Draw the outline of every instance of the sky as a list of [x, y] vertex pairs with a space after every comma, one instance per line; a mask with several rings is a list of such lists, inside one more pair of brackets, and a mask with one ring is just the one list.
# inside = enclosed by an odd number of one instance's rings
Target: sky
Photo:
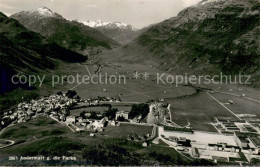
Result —
[[44, 6], [61, 15], [65, 18], [70, 20], [74, 20], [85, 21], [90, 20], [94, 21], [100, 19], [106, 22], [116, 22], [116, 21], [125, 23], [130, 24], [136, 28], [141, 28], [147, 26], [151, 24], [157, 23], [169, 18], [176, 16], [180, 11], [187, 7], [196, 4], [201, 0], [0, 0], [0, 11], [9, 16], [10, 15], [21, 11], [25, 11], [35, 9]]

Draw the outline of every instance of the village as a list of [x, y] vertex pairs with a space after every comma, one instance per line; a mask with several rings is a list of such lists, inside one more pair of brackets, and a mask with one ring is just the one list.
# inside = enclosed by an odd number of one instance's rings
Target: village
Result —
[[[125, 139], [138, 142], [142, 142], [144, 147], [147, 147], [151, 144], [158, 144], [162, 141], [179, 152], [182, 155], [190, 159], [206, 159], [211, 160], [217, 163], [218, 161], [225, 162], [233, 162], [240, 163], [249, 162], [255, 159], [260, 159], [260, 139], [259, 134], [260, 132], [258, 119], [239, 119], [231, 117], [216, 117], [212, 124], [219, 133], [197, 131], [192, 129], [189, 125], [185, 126], [181, 126], [172, 121], [172, 114], [170, 111], [170, 105], [163, 99], [143, 103], [127, 104], [127, 102], [121, 102], [119, 98], [99, 97], [92, 99], [81, 99], [74, 90], [66, 92], [60, 92], [34, 100], [20, 103], [15, 107], [4, 113], [4, 115], [1, 120], [1, 129], [17, 124], [28, 121], [39, 116], [46, 116], [66, 126], [73, 132], [89, 131], [90, 137], [94, 137], [99, 133], [103, 132], [107, 126], [119, 126], [124, 123], [137, 125], [146, 126], [153, 126], [152, 134], [147, 134], [139, 135], [130, 133]], [[107, 107], [106, 111], [102, 112], [97, 112], [85, 111], [87, 108]], [[121, 104], [128, 105], [128, 110], [124, 110], [115, 108], [115, 104], [117, 105]], [[77, 115], [71, 113], [76, 111]]]
[[[84, 100], [77, 96], [75, 91], [69, 91], [67, 92], [60, 92], [49, 96], [43, 97], [37, 100], [33, 100], [26, 102], [19, 103], [17, 107], [13, 108], [6, 112], [5, 111], [1, 121], [1, 129], [17, 124], [24, 122], [27, 122], [35, 117], [44, 116], [48, 117], [68, 127], [73, 132], [89, 131], [91, 136], [95, 136], [95, 133], [103, 131], [105, 127], [109, 125], [114, 126], [119, 126], [121, 122], [126, 122], [136, 124], [142, 124], [146, 126], [152, 126], [152, 124], [147, 124], [145, 119], [149, 111], [148, 105], [146, 105], [146, 113], [130, 113], [131, 118], [130, 120], [129, 113], [131, 108], [127, 111], [112, 109], [108, 110], [106, 114], [101, 114], [98, 112], [80, 112], [77, 116], [69, 113], [74, 109], [84, 109], [93, 107], [104, 106], [110, 106], [111, 108], [111, 103], [120, 103], [119, 99], [107, 97], [99, 97], [95, 99], [88, 99]], [[137, 136], [133, 138], [140, 138], [141, 141], [145, 138], [142, 136]], [[127, 104], [131, 106], [134, 104]], [[144, 104], [140, 104], [144, 106]]]

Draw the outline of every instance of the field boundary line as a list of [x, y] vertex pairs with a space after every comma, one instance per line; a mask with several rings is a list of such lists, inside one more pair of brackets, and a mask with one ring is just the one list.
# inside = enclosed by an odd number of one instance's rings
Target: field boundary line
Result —
[[237, 118], [240, 120], [242, 119], [240, 118], [232, 111], [223, 104], [213, 96], [207, 92], [206, 92], [209, 96], [222, 106], [232, 114]]

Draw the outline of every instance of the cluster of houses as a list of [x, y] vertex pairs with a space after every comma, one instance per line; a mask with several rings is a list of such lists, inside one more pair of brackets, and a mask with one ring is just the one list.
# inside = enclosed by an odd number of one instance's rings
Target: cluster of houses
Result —
[[[10, 110], [11, 111], [4, 112], [4, 116], [1, 119], [1, 127], [5, 127], [9, 125], [7, 124], [14, 123], [18, 123], [25, 122], [29, 120], [33, 117], [44, 115], [50, 116], [59, 116], [60, 119], [61, 119], [65, 120], [67, 111], [66, 109], [73, 106], [78, 104], [79, 99], [69, 98], [66, 93], [62, 93], [60, 94], [54, 94], [49, 96], [43, 97], [37, 100], [33, 100], [19, 103], [16, 107]], [[59, 115], [57, 115], [58, 111], [61, 111], [63, 112], [59, 112]]]
[[152, 108], [152, 113], [155, 118], [155, 122], [158, 123], [162, 123], [166, 119], [170, 120], [170, 117], [168, 108], [166, 108], [170, 105], [168, 103], [163, 100], [165, 99], [161, 99], [157, 101], [154, 101], [154, 102], [150, 104], [150, 108]]
[[[105, 126], [110, 125], [114, 126], [118, 126], [121, 124], [120, 123], [114, 120], [113, 121], [109, 121], [107, 117], [104, 117], [100, 120], [94, 119], [88, 119], [84, 118], [81, 116], [77, 116], [71, 115], [66, 113], [66, 110], [59, 110], [58, 112], [52, 111], [50, 115], [47, 115], [50, 117], [57, 121], [58, 121], [67, 125], [72, 129], [75, 131], [81, 131], [90, 130], [95, 132], [102, 131], [103, 131]], [[119, 99], [107, 97], [98, 97], [98, 98], [82, 100], [83, 99], [78, 100], [78, 103], [72, 108], [85, 108], [91, 106], [95, 106], [99, 105], [106, 104], [106, 102], [120, 102]], [[88, 112], [84, 114], [86, 115], [84, 116], [89, 117], [92, 113]], [[100, 116], [98, 114], [97, 116], [102, 117], [102, 113]]]
[[[107, 117], [105, 117], [100, 120], [95, 120], [83, 119], [82, 117], [68, 116], [66, 119], [65, 124], [72, 126], [72, 128], [76, 131], [85, 131], [86, 129], [94, 131], [94, 132], [103, 131], [105, 126], [107, 126], [109, 122]], [[114, 126], [118, 125], [115, 122]], [[114, 124], [110, 122], [111, 126], [112, 125]]]
[[129, 134], [126, 138], [127, 140], [134, 141], [142, 141], [148, 139], [150, 136], [150, 134], [146, 134], [140, 135], [133, 133]]
[[[81, 131], [90, 130], [95, 132], [99, 131], [103, 131], [105, 126], [109, 125], [114, 126], [118, 126], [121, 124], [117, 121], [125, 120], [129, 120], [128, 116], [130, 111], [118, 111], [116, 114], [115, 120], [109, 121], [108, 118], [103, 116], [98, 119], [87, 119], [87, 116], [83, 118], [82, 116], [75, 116], [70, 114], [70, 110], [78, 108], [84, 108], [92, 106], [104, 105], [117, 102], [120, 102], [120, 99], [107, 97], [99, 97], [92, 99], [80, 99], [80, 97], [76, 96], [77, 92], [69, 92], [69, 91], [65, 93], [61, 92], [40, 98], [40, 99], [22, 102], [20, 103], [14, 108], [4, 113], [4, 115], [0, 118], [1, 128], [7, 127], [8, 125], [17, 123], [26, 122], [35, 117], [40, 116], [46, 116], [51, 118], [63, 124], [68, 126], [71, 130], [75, 131]], [[144, 140], [145, 136], [129, 136], [129, 140], [130, 139]], [[136, 122], [142, 118], [136, 118]], [[84, 113], [89, 115], [92, 113]]]
[[[88, 99], [81, 99], [75, 91], [69, 91], [67, 92], [60, 92], [49, 96], [45, 96], [39, 99], [35, 100], [27, 101], [19, 103], [16, 107], [4, 113], [4, 115], [0, 118], [1, 128], [7, 127], [9, 125], [28, 121], [34, 117], [41, 116], [46, 116], [51, 118], [67, 126], [74, 131], [81, 131], [88, 130], [99, 131], [103, 131], [105, 126], [110, 125], [114, 126], [118, 126], [121, 124], [117, 121], [128, 121], [136, 123], [140, 123], [142, 116], [140, 115], [133, 119], [129, 120], [129, 111], [118, 111], [115, 116], [115, 120], [109, 121], [108, 122], [108, 118], [103, 115], [97, 118], [100, 120], [88, 118], [92, 114], [89, 112], [85, 113], [86, 117], [70, 115], [70, 109], [76, 109], [89, 107], [94, 106], [100, 106], [120, 102], [120, 99], [107, 97], [100, 97]], [[164, 103], [162, 102], [157, 102], [157, 112]], [[165, 112], [164, 110], [159, 112]], [[133, 139], [138, 138], [137, 136]]]
[[[108, 123], [108, 119], [106, 117], [100, 120], [92, 120], [84, 119], [81, 117], [77, 117], [69, 114], [69, 109], [76, 107], [88, 106], [97, 105], [104, 102], [119, 102], [119, 99], [112, 98], [108, 97], [99, 97], [96, 99], [91, 99], [83, 100], [78, 97], [74, 98], [76, 93], [76, 91], [72, 97], [69, 92], [64, 93], [61, 92], [56, 94], [51, 94], [53, 95], [43, 97], [37, 100], [26, 101], [20, 103], [14, 108], [4, 113], [3, 117], [0, 118], [1, 128], [7, 127], [8, 125], [17, 123], [26, 122], [35, 117], [44, 115], [62, 123], [72, 126], [76, 130], [74, 131], [79, 131], [85, 129], [102, 130], [104, 126]], [[110, 124], [116, 126], [120, 124], [113, 120]], [[128, 119], [128, 115], [123, 115], [119, 115]]]
[[79, 104], [78, 102], [77, 108], [83, 108], [91, 106], [101, 105], [103, 104], [117, 102], [121, 102], [121, 100], [117, 98], [105, 97], [99, 97], [97, 98], [93, 98], [82, 100]]
[[[51, 118], [59, 122], [68, 126], [76, 132], [84, 131], [88, 130], [94, 132], [102, 132], [107, 125], [115, 126], [119, 126], [121, 124], [115, 120], [111, 120], [110, 122], [107, 117], [103, 117], [101, 120], [93, 119], [87, 119], [80, 116], [68, 115], [65, 118], [62, 112], [65, 110], [61, 110], [61, 112], [56, 112], [55, 115], [49, 115]], [[85, 113], [88, 114], [90, 113]]]
[[150, 136], [151, 138], [150, 134], [146, 134], [140, 135], [133, 133], [132, 133], [125, 138], [130, 141], [142, 142], [140, 141], [144, 142], [142, 144], [143, 147], [147, 147], [151, 146], [151, 144], [148, 139], [149, 139]]

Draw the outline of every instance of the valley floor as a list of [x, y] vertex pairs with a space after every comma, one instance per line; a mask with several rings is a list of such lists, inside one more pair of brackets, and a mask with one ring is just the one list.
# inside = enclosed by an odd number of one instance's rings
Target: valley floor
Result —
[[[94, 75], [113, 76], [124, 76], [121, 83], [102, 82], [85, 84], [80, 82], [69, 84], [65, 78], [64, 83], [59, 83], [52, 87], [49, 81], [39, 90], [40, 96], [46, 95], [60, 91], [75, 90], [82, 99], [87, 99], [101, 97], [108, 97], [119, 98], [123, 102], [132, 104], [146, 102], [153, 100], [163, 99], [170, 104], [171, 121], [181, 126], [186, 126], [198, 131], [195, 133], [209, 133], [213, 132], [220, 133], [213, 123], [215, 117], [230, 117], [239, 118], [244, 115], [248, 114], [255, 119], [260, 119], [260, 95], [260, 90], [255, 88], [247, 87], [240, 85], [217, 85], [211, 84], [206, 85], [202, 84], [198, 85], [180, 84], [176, 86], [175, 83], [168, 83], [164, 84], [158, 81], [158, 75], [165, 73], [161, 80], [166, 81], [168, 76], [177, 74], [164, 72], [157, 69], [152, 65], [148, 65], [140, 62], [136, 63], [124, 63], [120, 61], [117, 62], [113, 59], [112, 63], [108, 58], [107, 61], [90, 61], [78, 64], [62, 64], [56, 71], [49, 71], [48, 79], [51, 79], [51, 75], [86, 75], [90, 76]], [[10, 128], [0, 135], [1, 139], [15, 140], [15, 144], [7, 148], [0, 150], [1, 157], [19, 152], [21, 154], [33, 154], [38, 153], [36, 149], [41, 146], [45, 149], [51, 152], [53, 148], [49, 146], [50, 142], [54, 143], [53, 147], [59, 147], [57, 140], [61, 140], [75, 155], [79, 154], [77, 151], [82, 144], [90, 149], [89, 147], [94, 145], [101, 144], [107, 140], [108, 145], [112, 143], [119, 143], [124, 148], [136, 153], [140, 156], [145, 154], [149, 154], [144, 161], [150, 160], [162, 153], [166, 162], [169, 158], [169, 164], [174, 161], [175, 164], [190, 164], [189, 157], [181, 156], [180, 162], [175, 158], [181, 155], [167, 143], [160, 141], [160, 145], [153, 145], [149, 148], [143, 148], [140, 144], [130, 143], [123, 143], [117, 138], [123, 138], [132, 133], [142, 134], [145, 133], [152, 133], [152, 127], [145, 127], [139, 128], [139, 126], [123, 124], [119, 127], [108, 126], [105, 131], [93, 138], [89, 136], [89, 132], [79, 133], [73, 133], [67, 128], [48, 118], [38, 118], [27, 123], [20, 124]], [[71, 110], [72, 115], [77, 115], [81, 110]], [[165, 157], [164, 151], [172, 155], [169, 157]], [[90, 152], [80, 149], [87, 156]], [[104, 145], [103, 149], [110, 146]], [[107, 55], [99, 55], [103, 57]], [[78, 158], [83, 158], [79, 155]]]
[[[231, 84], [196, 84], [192, 86], [184, 84], [180, 84], [176, 86], [176, 83], [167, 83], [167, 75], [174, 76], [178, 74], [169, 73], [156, 69], [155, 66], [140, 62], [130, 63], [125, 63], [121, 61], [115, 61], [115, 58], [111, 59], [107, 58], [107, 55], [112, 56], [109, 52], [99, 56], [104, 61], [93, 61], [75, 65], [71, 64], [64, 67], [72, 76], [77, 74], [84, 75], [95, 74], [98, 70], [98, 74], [110, 76], [125, 76], [125, 81], [123, 78], [120, 83], [112, 84], [108, 82], [107, 84], [100, 83], [96, 84], [91, 83], [89, 84], [79, 83], [62, 85], [57, 89], [64, 90], [72, 89], [78, 92], [79, 96], [85, 99], [90, 98], [94, 98], [98, 96], [113, 97], [120, 98], [124, 102], [145, 102], [158, 99], [164, 99], [171, 104], [172, 121], [184, 126], [190, 123], [195, 130], [208, 131], [217, 131], [211, 124], [215, 117], [236, 117], [236, 115], [250, 114], [255, 118], [260, 119], [260, 89], [247, 86]], [[210, 94], [205, 91], [198, 91], [201, 87], [214, 92], [214, 94]], [[164, 74], [161, 81], [157, 78]], [[135, 75], [136, 73], [140, 74], [136, 79]], [[145, 78], [145, 73], [149, 74], [147, 78]], [[232, 104], [228, 103], [232, 100]], [[163, 80], [166, 84], [162, 83]]]

